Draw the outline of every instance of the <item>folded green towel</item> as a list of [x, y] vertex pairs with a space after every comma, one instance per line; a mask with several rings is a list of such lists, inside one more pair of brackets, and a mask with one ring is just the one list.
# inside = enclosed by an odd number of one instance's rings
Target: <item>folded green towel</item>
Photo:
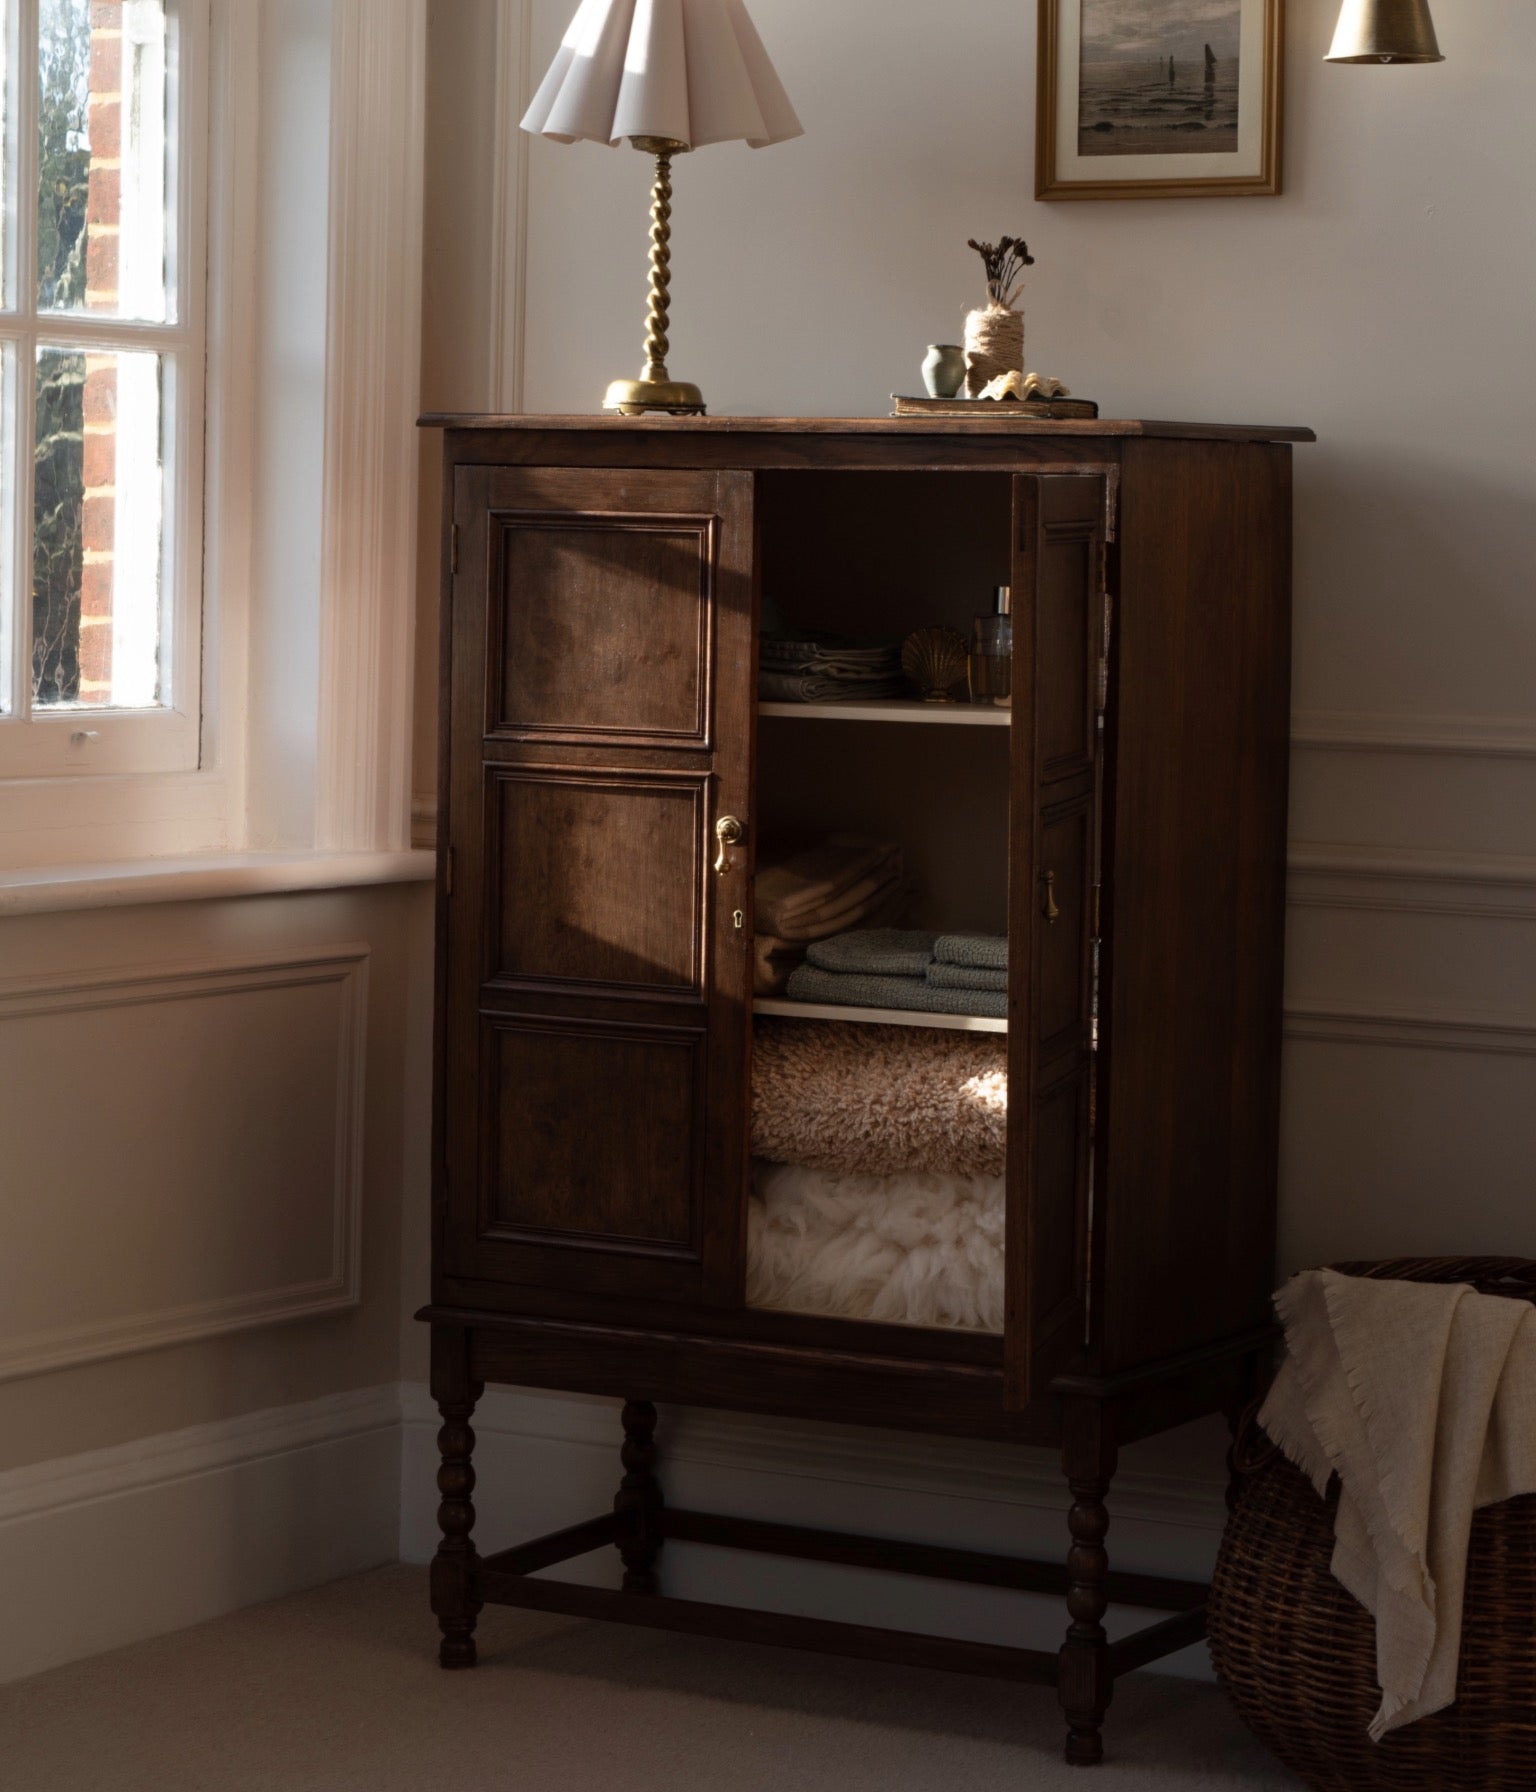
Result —
[[946, 989], [928, 982], [924, 977], [908, 977], [840, 974], [803, 964], [790, 975], [786, 993], [791, 999], [809, 1003], [895, 1009], [1007, 1019], [1007, 996], [1001, 991], [969, 989]]
[[1006, 971], [1008, 964], [1008, 941], [1006, 935], [955, 934], [938, 937], [935, 946], [935, 956], [940, 962], [977, 968]]
[[930, 968], [936, 935], [927, 932], [890, 929], [855, 929], [815, 942], [807, 949], [806, 958], [810, 964], [828, 972], [885, 976], [921, 977]]
[[998, 991], [1006, 992], [1008, 985], [1008, 974], [1006, 970], [995, 970], [935, 961], [927, 966], [926, 977], [930, 984], [941, 988]]

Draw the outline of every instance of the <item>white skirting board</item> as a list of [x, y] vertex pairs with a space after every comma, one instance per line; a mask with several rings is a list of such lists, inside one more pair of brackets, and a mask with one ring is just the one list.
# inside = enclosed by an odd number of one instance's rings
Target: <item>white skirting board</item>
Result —
[[[692, 1509], [1050, 1559], [1065, 1558], [1067, 1492], [1052, 1452], [690, 1410], [663, 1410], [657, 1437], [666, 1498]], [[663, 1557], [663, 1590], [681, 1596], [1042, 1648], [1056, 1648], [1067, 1626], [1062, 1602], [923, 1579], [688, 1545], [670, 1545]], [[616, 1401], [492, 1388], [475, 1411], [477, 1541], [487, 1553], [607, 1510], [618, 1484], [621, 1431]], [[1208, 1577], [1224, 1523], [1224, 1426], [1216, 1420], [1126, 1452], [1111, 1497], [1111, 1563], [1126, 1569], [1199, 1578]], [[404, 1385], [400, 1555], [412, 1563], [428, 1561], [436, 1544], [436, 1411], [424, 1386]], [[552, 1576], [617, 1586], [617, 1553], [607, 1549], [549, 1571]], [[1200, 1647], [1156, 1663], [1158, 1671], [1207, 1676], [1209, 1659]], [[1117, 1606], [1106, 1623], [1113, 1637], [1141, 1627], [1152, 1618]]]
[[[422, 1384], [376, 1386], [0, 1474], [0, 1682], [12, 1680], [397, 1559], [425, 1563], [436, 1546], [436, 1412]], [[696, 1509], [1009, 1553], [1065, 1557], [1067, 1495], [1051, 1452], [668, 1408], [658, 1435], [666, 1496]], [[664, 1560], [664, 1587], [679, 1595], [1037, 1647], [1055, 1647], [1066, 1625], [1060, 1601], [739, 1552], [671, 1545]], [[476, 1410], [478, 1541], [488, 1551], [607, 1510], [619, 1482], [617, 1402], [492, 1388]], [[1212, 1422], [1128, 1452], [1111, 1498], [1111, 1560], [1125, 1568], [1197, 1578], [1208, 1574], [1223, 1524], [1222, 1426]], [[606, 1549], [552, 1572], [617, 1585], [616, 1553]], [[1204, 1650], [1191, 1650], [1157, 1665], [1159, 1671], [1206, 1674]], [[1112, 1636], [1140, 1627], [1143, 1615], [1116, 1607], [1108, 1620]], [[431, 1664], [436, 1629], [422, 1598], [423, 1664]]]
[[390, 1384], [236, 1418], [0, 1474], [0, 1577], [5, 1618], [0, 1627], [0, 1681], [12, 1680], [390, 1561], [396, 1556], [400, 1475], [399, 1387]]

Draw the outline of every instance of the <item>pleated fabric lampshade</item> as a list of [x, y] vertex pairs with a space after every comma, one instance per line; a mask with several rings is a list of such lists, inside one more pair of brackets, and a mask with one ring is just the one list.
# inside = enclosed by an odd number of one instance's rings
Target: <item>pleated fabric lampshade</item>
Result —
[[651, 210], [650, 280], [644, 365], [639, 379], [612, 382], [604, 406], [630, 416], [649, 411], [701, 415], [706, 407], [698, 386], [672, 379], [667, 369], [670, 277], [671, 159], [674, 155], [711, 144], [740, 140], [758, 149], [802, 134], [802, 128], [742, 0], [583, 0], [522, 123], [522, 129], [562, 143], [589, 141], [615, 146], [625, 139], [657, 159]]
[[624, 138], [664, 138], [688, 150], [734, 140], [759, 148], [801, 135], [803, 130], [742, 0], [583, 0], [522, 123], [522, 129], [565, 143], [584, 140], [617, 146]]
[[1344, 0], [1331, 47], [1325, 60], [1341, 63], [1368, 64], [1419, 64], [1443, 62], [1427, 0]]

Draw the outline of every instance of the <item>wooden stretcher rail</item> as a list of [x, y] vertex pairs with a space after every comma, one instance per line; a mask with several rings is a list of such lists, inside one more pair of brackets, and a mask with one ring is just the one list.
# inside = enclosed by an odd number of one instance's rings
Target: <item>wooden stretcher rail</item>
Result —
[[[1067, 1591], [1069, 1577], [1066, 1566], [986, 1553], [665, 1508], [660, 1519], [665, 1538], [1028, 1592], [1058, 1595]], [[1202, 1583], [1110, 1570], [1107, 1580], [1110, 1602], [1181, 1613], [1204, 1605], [1208, 1590]]]
[[1055, 1685], [1057, 1669], [1056, 1654], [654, 1595], [628, 1593], [481, 1570], [476, 1591], [484, 1601], [599, 1620], [622, 1622], [695, 1635], [702, 1635], [1023, 1682]]
[[[622, 1520], [612, 1512], [479, 1559], [473, 1570], [474, 1593], [482, 1601], [595, 1619], [1019, 1681], [1055, 1684], [1059, 1675], [1056, 1654], [718, 1604], [530, 1578], [539, 1571], [619, 1541]], [[659, 1513], [660, 1533], [667, 1539], [1036, 1593], [1059, 1594], [1069, 1583], [1066, 1568], [1019, 1558], [675, 1509]], [[1205, 1637], [1205, 1586], [1163, 1577], [1122, 1573], [1107, 1577], [1111, 1601], [1173, 1611], [1175, 1615], [1109, 1646], [1114, 1672], [1127, 1672]]]

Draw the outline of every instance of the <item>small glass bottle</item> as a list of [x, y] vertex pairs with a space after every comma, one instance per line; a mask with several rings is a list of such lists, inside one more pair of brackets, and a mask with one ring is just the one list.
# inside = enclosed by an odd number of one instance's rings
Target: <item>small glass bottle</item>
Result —
[[976, 617], [973, 622], [969, 666], [972, 701], [980, 703], [989, 702], [1002, 707], [1011, 706], [1012, 621], [1011, 610], [1011, 586], [1003, 585], [994, 589], [994, 613]]

